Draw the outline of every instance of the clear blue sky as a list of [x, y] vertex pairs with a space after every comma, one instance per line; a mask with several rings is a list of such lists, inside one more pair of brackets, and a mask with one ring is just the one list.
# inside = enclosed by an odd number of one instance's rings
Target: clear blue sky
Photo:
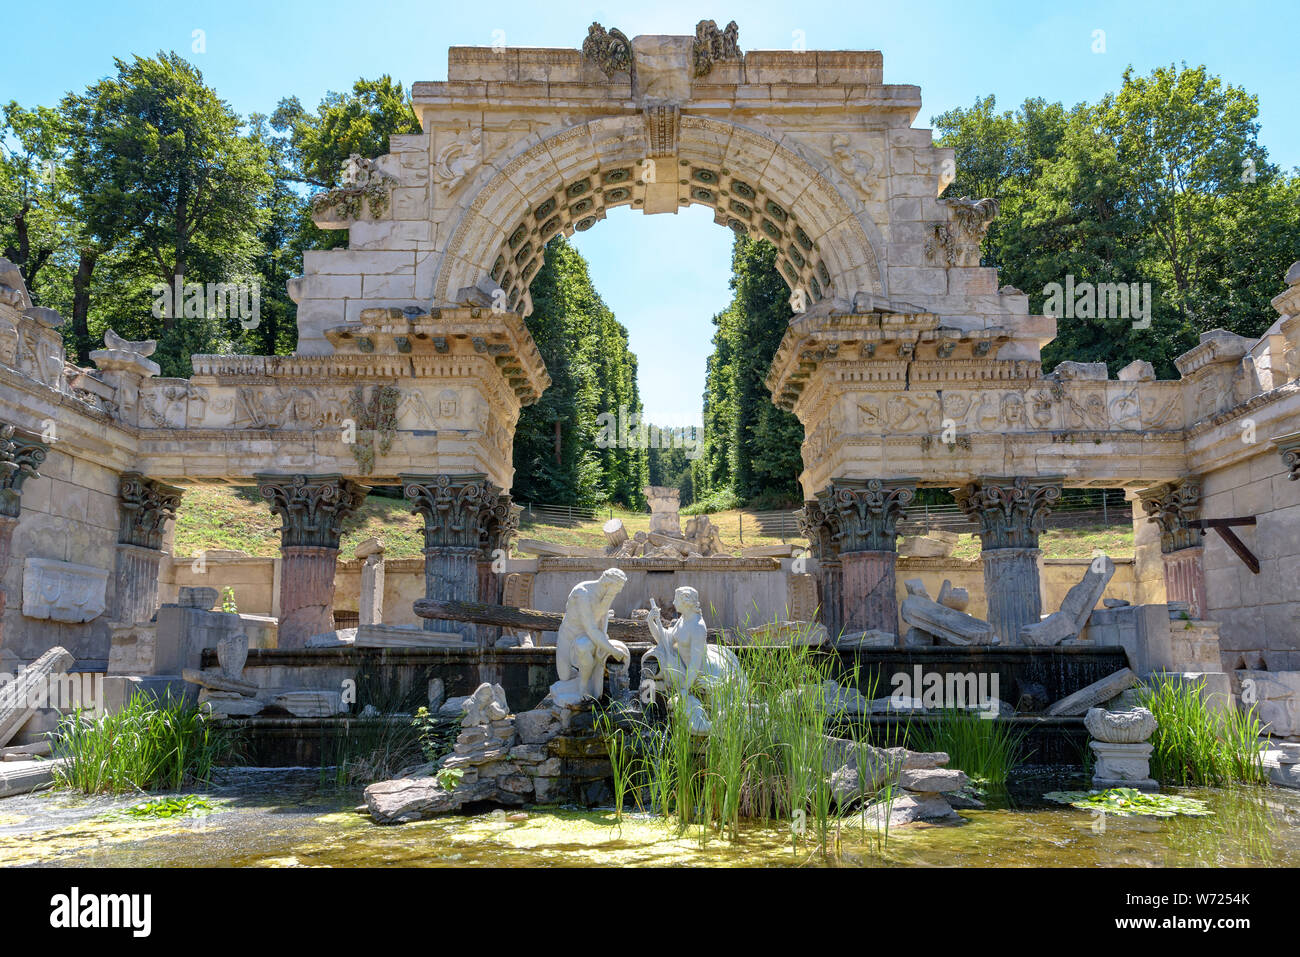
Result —
[[[389, 73], [404, 83], [445, 78], [448, 45], [491, 45], [500, 30], [509, 46], [579, 46], [592, 19], [631, 35], [653, 33], [690, 34], [700, 17], [738, 21], [742, 49], [786, 49], [800, 30], [809, 49], [877, 49], [884, 52], [885, 82], [918, 84], [925, 102], [916, 124], [928, 127], [930, 117], [991, 92], [1008, 109], [1031, 95], [1071, 103], [1095, 99], [1118, 86], [1126, 65], [1143, 72], [1174, 61], [1200, 64], [1260, 97], [1261, 140], [1273, 160], [1287, 167], [1300, 165], [1300, 130], [1295, 103], [1300, 86], [1300, 61], [1294, 54], [1297, 0], [1264, 3], [1210, 1], [1070, 3], [1068, 10], [1043, 0], [991, 3], [928, 0], [924, 3], [743, 2], [721, 7], [673, 2], [610, 5], [551, 2], [437, 3], [426, 0], [157, 2], [146, 0], [7, 3], [6, 50], [0, 61], [0, 100], [44, 105], [113, 71], [112, 57], [171, 49], [191, 57], [211, 84], [241, 113], [271, 112], [280, 96], [295, 95], [312, 108], [327, 90], [347, 88], [358, 77]], [[730, 234], [699, 207], [674, 216], [646, 216], [621, 210], [576, 241], [591, 265], [597, 287], [625, 326], [640, 360], [642, 395], [650, 413], [673, 414], [698, 409], [711, 330], [709, 318], [728, 302]], [[1106, 53], [1092, 53], [1094, 29], [1106, 33]], [[204, 30], [206, 52], [192, 53], [194, 30]]]

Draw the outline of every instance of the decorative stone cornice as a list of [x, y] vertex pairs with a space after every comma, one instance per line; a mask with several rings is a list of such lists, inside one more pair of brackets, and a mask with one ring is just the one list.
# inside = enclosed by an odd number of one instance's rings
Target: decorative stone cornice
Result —
[[1282, 456], [1283, 464], [1287, 468], [1290, 480], [1294, 481], [1300, 478], [1300, 431], [1275, 438], [1272, 443]]
[[406, 498], [412, 503], [412, 511], [421, 515], [425, 522], [425, 547], [482, 548], [494, 520], [499, 526], [501, 519], [493, 513], [503, 493], [481, 473], [464, 475], [400, 475]]
[[1201, 334], [1199, 344], [1173, 360], [1182, 378], [1192, 377], [1195, 373], [1208, 366], [1220, 363], [1239, 362], [1249, 351], [1253, 340], [1235, 334], [1222, 329], [1215, 329]]
[[1201, 501], [1201, 485], [1197, 482], [1182, 480], [1176, 482], [1165, 483], [1136, 492], [1149, 521], [1159, 526], [1162, 553], [1170, 553], [1200, 544], [1201, 534], [1198, 530], [1187, 527], [1187, 522], [1199, 518]]
[[1007, 548], [1038, 548], [1038, 535], [1044, 530], [1051, 505], [1061, 498], [1062, 488], [1059, 479], [991, 478], [969, 483], [953, 491], [957, 503], [968, 517], [979, 523], [983, 550]]
[[23, 485], [29, 477], [39, 477], [39, 467], [44, 461], [49, 449], [45, 444], [23, 434], [10, 425], [0, 426], [0, 516], [17, 518], [21, 510], [21, 494]]
[[818, 495], [821, 510], [832, 518], [834, 530], [833, 535], [839, 554], [862, 551], [894, 551], [896, 547], [897, 524], [915, 493], [915, 482], [901, 481], [835, 479], [830, 486]]
[[368, 489], [338, 474], [316, 475], [297, 474], [293, 475], [257, 474], [256, 478], [261, 496], [270, 503], [271, 510], [281, 518], [281, 548], [312, 546], [338, 549], [344, 520], [358, 509], [364, 501]]
[[174, 518], [184, 490], [144, 477], [141, 473], [132, 471], [121, 474], [119, 482], [120, 514], [119, 544], [136, 546], [153, 550], [161, 549], [167, 521]]

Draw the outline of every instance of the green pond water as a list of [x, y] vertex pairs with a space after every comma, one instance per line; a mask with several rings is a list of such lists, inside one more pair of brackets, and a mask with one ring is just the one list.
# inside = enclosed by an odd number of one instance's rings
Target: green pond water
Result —
[[89, 798], [52, 791], [0, 800], [0, 863], [9, 866], [267, 866], [618, 866], [655, 865], [720, 866], [1300, 866], [1300, 793], [1276, 788], [1170, 790], [1208, 803], [1212, 816], [1163, 818], [1105, 816], [1042, 800], [1043, 792], [1087, 787], [1079, 776], [1019, 774], [1006, 793], [985, 795], [986, 809], [961, 810], [962, 824], [918, 825], [890, 829], [886, 841], [851, 817], [840, 825], [830, 855], [824, 859], [809, 843], [792, 850], [789, 829], [748, 826], [734, 843], [715, 837], [702, 844], [697, 830], [682, 834], [655, 818], [629, 813], [618, 828], [612, 811], [552, 808], [455, 816], [400, 826], [379, 827], [354, 811], [361, 791], [322, 784], [319, 772], [260, 771], [233, 772], [219, 785], [195, 792], [213, 805], [212, 813], [164, 819], [138, 819], [127, 812], [143, 797]]

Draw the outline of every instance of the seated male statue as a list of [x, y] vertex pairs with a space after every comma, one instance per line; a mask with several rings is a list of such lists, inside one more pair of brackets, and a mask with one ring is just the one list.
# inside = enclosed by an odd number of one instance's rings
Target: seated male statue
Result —
[[626, 664], [631, 657], [625, 644], [608, 636], [608, 620], [613, 617], [612, 604], [627, 581], [626, 574], [617, 568], [608, 568], [598, 580], [581, 582], [572, 589], [567, 599], [565, 612], [556, 638], [556, 667], [559, 680], [550, 689], [557, 703], [575, 705], [587, 698], [597, 700], [603, 695], [606, 664], [610, 657]]

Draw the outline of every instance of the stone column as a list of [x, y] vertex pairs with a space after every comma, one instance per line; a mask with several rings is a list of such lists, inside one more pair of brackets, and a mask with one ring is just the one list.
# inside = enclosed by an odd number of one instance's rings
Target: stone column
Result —
[[[425, 596], [432, 599], [475, 602], [480, 600], [479, 562], [483, 556], [482, 548], [502, 492], [481, 473], [464, 475], [400, 475], [406, 497], [412, 504], [412, 511], [421, 514], [425, 522]], [[476, 641], [477, 633], [474, 624], [424, 619], [424, 630], [458, 631], [466, 641]]]
[[[44, 462], [49, 448], [30, 434], [20, 432], [10, 425], [2, 425], [0, 429], [0, 584], [8, 567], [13, 533], [20, 517], [22, 487], [28, 478], [39, 477], [38, 467]], [[3, 619], [7, 601], [4, 588], [0, 585], [0, 645], [3, 645], [4, 629]]]
[[371, 538], [357, 547], [355, 554], [364, 561], [360, 575], [359, 624], [381, 624], [383, 620], [383, 613], [385, 578], [384, 547], [377, 539]]
[[1202, 535], [1198, 529], [1188, 527], [1188, 522], [1200, 518], [1201, 488], [1199, 483], [1187, 479], [1155, 486], [1137, 493], [1149, 521], [1159, 526], [1167, 600], [1188, 602], [1192, 619], [1200, 619], [1206, 609]]
[[149, 622], [158, 610], [158, 580], [163, 556], [162, 545], [167, 522], [174, 517], [183, 493], [181, 489], [146, 478], [138, 472], [122, 473], [119, 480], [120, 522], [115, 564], [115, 588], [110, 620], [125, 625]]
[[989, 622], [1002, 645], [1020, 645], [1019, 633], [1022, 626], [1040, 621], [1042, 607], [1038, 568], [1038, 539], [1045, 526], [1051, 505], [1060, 499], [1062, 492], [1060, 479], [1031, 479], [1020, 477], [983, 479], [954, 490], [954, 497], [967, 516], [978, 522]]
[[812, 554], [817, 563], [816, 581], [818, 594], [819, 619], [834, 641], [838, 639], [842, 630], [842, 567], [836, 540], [833, 516], [823, 511], [821, 503], [816, 500], [807, 500], [798, 516], [800, 533], [809, 540]]
[[896, 593], [896, 525], [916, 493], [913, 481], [855, 480], [837, 479], [818, 496], [823, 513], [831, 516], [842, 569], [842, 628], [848, 632], [878, 630], [898, 635], [900, 631]]
[[319, 475], [294, 475], [260, 474], [256, 476], [260, 493], [281, 520], [281, 567], [278, 648], [303, 648], [308, 637], [333, 631], [333, 598], [337, 556], [343, 521], [361, 506], [368, 489], [337, 474]]

